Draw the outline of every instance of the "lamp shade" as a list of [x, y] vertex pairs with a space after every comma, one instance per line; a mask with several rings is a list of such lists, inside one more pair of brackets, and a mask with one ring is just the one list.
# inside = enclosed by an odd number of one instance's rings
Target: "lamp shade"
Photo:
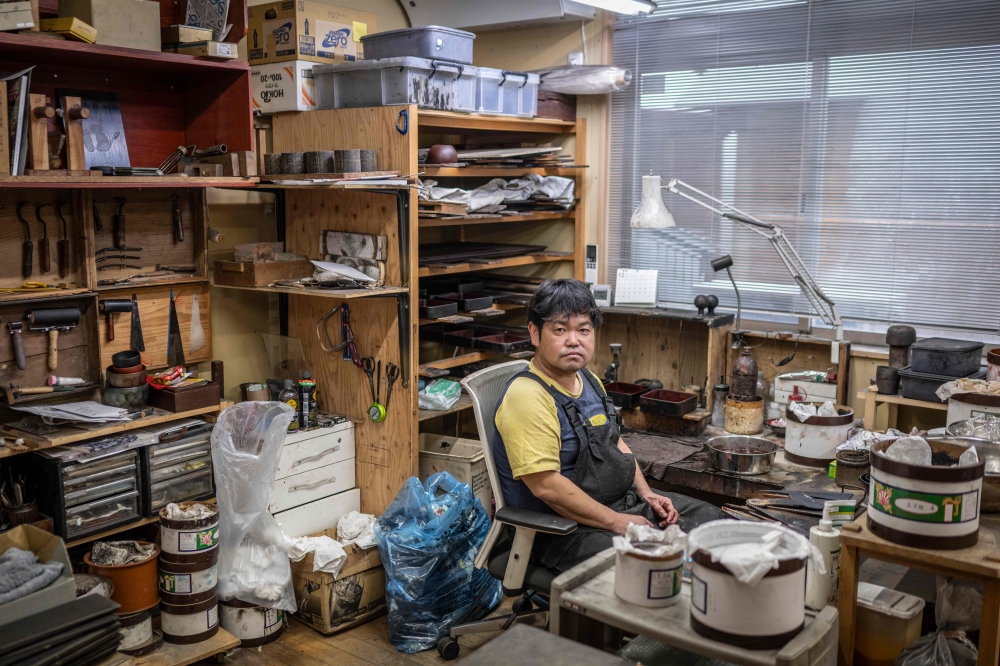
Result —
[[642, 176], [642, 198], [631, 219], [630, 227], [640, 229], [659, 229], [675, 227], [675, 220], [663, 201], [661, 191], [661, 180], [659, 176]]

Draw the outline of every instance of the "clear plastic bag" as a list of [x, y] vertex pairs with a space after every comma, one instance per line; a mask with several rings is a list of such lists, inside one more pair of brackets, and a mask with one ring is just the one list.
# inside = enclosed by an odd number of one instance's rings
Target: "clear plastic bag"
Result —
[[895, 661], [895, 666], [975, 666], [978, 658], [978, 650], [966, 637], [966, 633], [980, 628], [982, 605], [982, 593], [974, 583], [938, 576], [935, 612], [937, 631], [917, 639], [903, 651]]
[[474, 559], [489, 530], [490, 519], [468, 484], [459, 482], [447, 472], [440, 472], [429, 477], [423, 486], [416, 477], [410, 477], [375, 525], [375, 536], [388, 581], [387, 594], [389, 639], [401, 652], [412, 653], [432, 648], [457, 623], [479, 619], [500, 602], [502, 585], [485, 570], [475, 568]]
[[280, 453], [288, 426], [296, 414], [290, 406], [278, 402], [244, 402], [225, 409], [221, 414], [211, 436], [213, 464], [217, 486], [217, 497], [220, 514], [219, 534], [218, 593], [222, 600], [236, 599], [266, 607], [294, 612], [296, 608], [287, 549], [282, 531], [268, 510]]
[[450, 409], [460, 398], [462, 389], [459, 383], [451, 380], [443, 379], [437, 379], [427, 384], [424, 390], [418, 391], [418, 405], [420, 409], [443, 410]]

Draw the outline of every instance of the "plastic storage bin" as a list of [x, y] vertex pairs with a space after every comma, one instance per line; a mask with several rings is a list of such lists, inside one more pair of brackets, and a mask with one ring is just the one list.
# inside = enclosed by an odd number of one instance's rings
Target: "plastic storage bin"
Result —
[[[915, 372], [911, 366], [899, 370], [900, 382], [900, 393], [904, 398], [939, 403], [944, 402], [937, 397], [936, 392], [941, 385], [955, 379], [955, 377], [944, 375]], [[976, 379], [985, 378], [985, 370], [977, 369], [978, 371], [964, 375]]]
[[473, 41], [477, 36], [473, 33], [441, 26], [424, 26], [383, 32], [367, 35], [361, 38], [364, 54], [368, 60], [376, 60], [400, 57], [414, 57], [446, 61], [471, 65], [473, 61]]
[[313, 68], [317, 108], [357, 108], [405, 104], [415, 104], [422, 108], [467, 112], [473, 111], [475, 107], [477, 67], [442, 61], [408, 57], [318, 66]]
[[911, 353], [910, 367], [913, 372], [934, 375], [940, 375], [954, 378], [967, 376], [980, 368], [984, 343], [940, 338], [928, 338], [915, 343], [910, 347]]
[[495, 513], [493, 492], [489, 480], [482, 444], [477, 440], [445, 436], [422, 432], [419, 436], [419, 476], [422, 482], [437, 472], [446, 471], [460, 482], [469, 484], [474, 494], [479, 500], [490, 517]]
[[536, 74], [480, 67], [477, 72], [475, 109], [477, 113], [534, 117], [537, 110], [538, 92], [540, 77]]
[[902, 651], [920, 636], [922, 613], [926, 602], [917, 597], [868, 583], [858, 583], [855, 661], [860, 666], [891, 666]]

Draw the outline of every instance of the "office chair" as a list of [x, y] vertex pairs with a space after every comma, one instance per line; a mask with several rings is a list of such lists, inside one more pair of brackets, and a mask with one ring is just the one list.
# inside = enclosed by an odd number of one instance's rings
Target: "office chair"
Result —
[[[492, 525], [475, 558], [475, 568], [487, 568], [492, 577], [502, 581], [503, 594], [509, 597], [523, 595], [512, 605], [512, 614], [458, 625], [451, 628], [449, 636], [440, 639], [437, 648], [442, 657], [448, 660], [457, 658], [459, 652], [457, 636], [506, 630], [520, 618], [541, 616], [547, 621], [549, 589], [552, 581], [560, 572], [531, 564], [529, 558], [536, 532], [566, 535], [577, 529], [577, 522], [557, 515], [506, 507], [494, 462], [492, 444], [496, 435], [495, 416], [498, 402], [508, 382], [528, 365], [526, 361], [514, 361], [485, 368], [463, 379], [461, 383], [471, 398], [496, 505], [496, 511]], [[510, 528], [514, 528], [514, 538], [497, 544], [498, 539]]]

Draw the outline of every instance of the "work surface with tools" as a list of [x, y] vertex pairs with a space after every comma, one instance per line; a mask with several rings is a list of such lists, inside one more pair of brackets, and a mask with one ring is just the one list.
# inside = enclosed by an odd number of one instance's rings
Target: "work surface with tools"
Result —
[[[764, 492], [780, 490], [810, 490], [828, 492], [840, 492], [833, 479], [828, 477], [826, 468], [800, 466], [785, 460], [784, 449], [778, 451], [771, 468], [767, 473], [751, 476], [742, 476], [720, 471], [713, 467], [706, 444], [710, 438], [726, 434], [721, 427], [709, 426], [698, 436], [675, 436], [625, 431], [622, 438], [630, 447], [644, 476], [656, 487], [679, 492], [690, 490], [722, 496], [736, 500], [760, 498]], [[784, 440], [780, 437], [761, 435], [783, 446]]]

